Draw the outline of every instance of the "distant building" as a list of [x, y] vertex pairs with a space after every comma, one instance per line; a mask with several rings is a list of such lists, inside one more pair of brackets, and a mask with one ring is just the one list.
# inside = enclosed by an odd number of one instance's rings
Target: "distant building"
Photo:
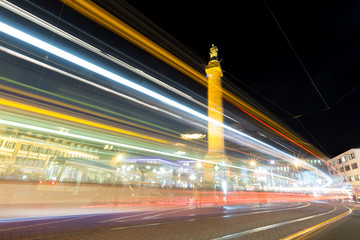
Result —
[[0, 179], [17, 180], [39, 180], [43, 175], [51, 160], [60, 157], [73, 157], [87, 159], [93, 161], [99, 161], [98, 153], [98, 149], [64, 139], [60, 139], [52, 136], [39, 133], [27, 132], [22, 132], [15, 128], [11, 128], [4, 126], [0, 126]]
[[[359, 169], [360, 161], [360, 149], [355, 149], [355, 148], [347, 151], [329, 160], [328, 159], [328, 163], [334, 167], [344, 178], [344, 182], [348, 182], [353, 188], [355, 190], [359, 193], [360, 187], [360, 167]], [[339, 180], [338, 174], [335, 170], [329, 167], [329, 172], [332, 177], [336, 179], [338, 178]]]

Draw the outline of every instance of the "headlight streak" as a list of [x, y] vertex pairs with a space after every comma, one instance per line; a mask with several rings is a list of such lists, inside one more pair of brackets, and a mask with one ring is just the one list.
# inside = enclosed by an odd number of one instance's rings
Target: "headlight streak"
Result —
[[[217, 164], [219, 163], [206, 160], [185, 156], [181, 156], [174, 154], [156, 150], [130, 145], [112, 141], [91, 137], [57, 130], [49, 129], [32, 125], [0, 119], [0, 124], [8, 125], [16, 127], [28, 129], [58, 135], [89, 141], [106, 145], [106, 144], [115, 146], [128, 149], [144, 152], [172, 157], [179, 159], [186, 159], [196, 161], [204, 162], [213, 164]], [[298, 180], [283, 176], [270, 173], [265, 173], [269, 175], [287, 180], [298, 182]], [[255, 172], [255, 170], [242, 167], [232, 166], [233, 165], [224, 164], [224, 166], [232, 168], [250, 171]]]
[[96, 65], [58, 48], [25, 33], [2, 22], [0, 22], [0, 31], [20, 40], [27, 42], [29, 44], [46, 51], [86, 69], [94, 72], [102, 76], [110, 79], [116, 82], [138, 91], [142, 93], [158, 100], [164, 103], [195, 116], [208, 122], [209, 121], [235, 133], [240, 135], [260, 144], [276, 151], [280, 153], [290, 159], [295, 160], [301, 161], [303, 165], [307, 166], [315, 171], [325, 179], [327, 180], [327, 185], [331, 185], [332, 181], [330, 177], [326, 174], [320, 171], [316, 168], [278, 149], [263, 142], [237, 130], [214, 120], [192, 109], [150, 90], [120, 76]]
[[[74, 36], [59, 28], [26, 11], [23, 9], [5, 0], [0, 0], [0, 6], [1, 6], [14, 13], [40, 26], [68, 40], [96, 54], [104, 58], [141, 76], [185, 98], [207, 109], [207, 105], [195, 99], [189, 95], [163, 82], [139, 69], [136, 68], [107, 53], [105, 53], [99, 49]], [[235, 122], [239, 122], [238, 121], [224, 114], [225, 117]]]
[[40, 66], [61, 74], [74, 79], [90, 85], [102, 90], [118, 96], [134, 102], [136, 103], [152, 109], [155, 110], [165, 113], [174, 117], [177, 118], [181, 119], [182, 117], [152, 105], [143, 102], [139, 100], [134, 98], [118, 92], [100, 85], [85, 79], [59, 69], [31, 58], [24, 55], [11, 50], [4, 47], [0, 46], [0, 50], [9, 54], [27, 61]]

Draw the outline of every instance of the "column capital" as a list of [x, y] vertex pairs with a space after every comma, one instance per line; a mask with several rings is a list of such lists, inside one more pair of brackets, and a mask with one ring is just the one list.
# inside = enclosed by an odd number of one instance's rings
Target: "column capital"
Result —
[[205, 71], [207, 75], [216, 74], [220, 74], [220, 77], [224, 76], [223, 75], [221, 67], [220, 62], [216, 60], [213, 60], [209, 62], [208, 65], [205, 66]]

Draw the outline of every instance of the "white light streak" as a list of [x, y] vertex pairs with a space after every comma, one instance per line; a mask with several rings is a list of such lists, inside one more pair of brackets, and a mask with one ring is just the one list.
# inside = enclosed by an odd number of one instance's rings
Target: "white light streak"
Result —
[[126, 99], [132, 101], [136, 103], [152, 109], [158, 111], [165, 113], [174, 117], [177, 118], [181, 119], [182, 117], [173, 113], [169, 112], [165, 110], [149, 104], [143, 102], [139, 100], [105, 87], [90, 81], [75, 75], [64, 71], [49, 65], [45, 63], [41, 62], [29, 57], [9, 49], [4, 47], [0, 46], [0, 51], [2, 51], [19, 58], [37, 65], [48, 69], [74, 79], [90, 85], [97, 88], [110, 93]]

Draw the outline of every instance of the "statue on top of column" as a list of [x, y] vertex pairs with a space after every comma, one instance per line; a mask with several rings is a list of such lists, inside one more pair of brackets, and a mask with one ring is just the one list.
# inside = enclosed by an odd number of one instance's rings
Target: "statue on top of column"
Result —
[[218, 60], [218, 49], [213, 43], [212, 46], [210, 49], [210, 60]]

